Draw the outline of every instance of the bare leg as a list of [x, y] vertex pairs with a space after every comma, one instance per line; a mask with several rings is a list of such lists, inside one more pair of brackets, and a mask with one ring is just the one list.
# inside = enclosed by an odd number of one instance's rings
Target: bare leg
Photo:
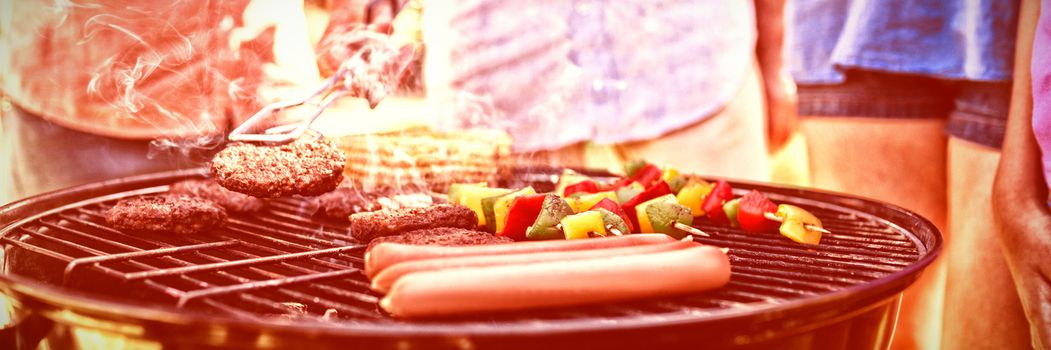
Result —
[[685, 172], [706, 175], [713, 175], [767, 182], [770, 178], [770, 163], [766, 148], [765, 125], [765, 105], [761, 78], [757, 73], [758, 67], [754, 65], [737, 96], [729, 102], [723, 110], [701, 122], [648, 141], [621, 144], [616, 146], [624, 159], [641, 159], [660, 164], [672, 165]]
[[997, 244], [996, 226], [991, 205], [991, 191], [1000, 153], [994, 149], [953, 138], [949, 142], [949, 219], [949, 227], [954, 240], [946, 248], [943, 260], [947, 266], [944, 324], [941, 346], [946, 349], [1029, 349], [1029, 328], [1003, 255]]
[[807, 142], [801, 131], [796, 131], [789, 139], [788, 143], [780, 150], [771, 155], [771, 181], [775, 183], [806, 187], [810, 186], [809, 162], [807, 152]]
[[[946, 233], [946, 142], [943, 132], [944, 122], [940, 119], [914, 119], [826, 118], [804, 118], [801, 124], [809, 147], [812, 183], [815, 187], [844, 192], [893, 203], [917, 212], [930, 220]], [[896, 349], [935, 349], [939, 347], [944, 289], [944, 258], [935, 262], [905, 294], [892, 347]]]

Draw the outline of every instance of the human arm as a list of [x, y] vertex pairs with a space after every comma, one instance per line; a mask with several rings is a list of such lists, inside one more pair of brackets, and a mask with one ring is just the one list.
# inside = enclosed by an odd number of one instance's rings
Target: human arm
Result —
[[763, 78], [767, 109], [767, 130], [770, 150], [778, 150], [786, 143], [796, 128], [797, 120], [795, 85], [784, 70], [784, 62], [782, 53], [784, 33], [784, 18], [785, 0], [756, 0], [755, 5], [758, 34], [756, 52]]
[[1039, 149], [1032, 130], [1032, 117], [1031, 64], [1033, 40], [1040, 8], [1039, 0], [1024, 0], [1020, 11], [1018, 40], [1016, 47], [1014, 84], [1009, 116], [1001, 158], [993, 190], [993, 207], [1000, 225], [1000, 240], [1032, 331], [1034, 347], [1040, 349], [1051, 345], [1051, 258], [1051, 213], [1047, 207], [1048, 191], [1043, 175]]
[[[403, 37], [411, 34], [401, 33], [395, 33], [399, 23], [418, 20], [415, 16], [419, 14], [421, 5], [419, 1], [415, 2], [404, 0], [327, 0], [326, 5], [329, 15], [329, 19], [318, 49], [318, 63], [324, 74], [334, 73], [345, 59], [351, 56], [353, 52], [360, 48], [368, 38], [359, 34], [364, 31], [389, 35], [402, 34], [394, 39], [402, 44], [414, 41]], [[408, 32], [415, 28], [410, 28], [401, 32]], [[404, 12], [410, 13], [405, 16]]]

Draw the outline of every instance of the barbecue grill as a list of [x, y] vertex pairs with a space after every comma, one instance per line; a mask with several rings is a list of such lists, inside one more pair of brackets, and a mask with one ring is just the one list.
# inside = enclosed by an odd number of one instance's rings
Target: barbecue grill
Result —
[[[348, 348], [567, 348], [571, 347], [738, 348], [746, 349], [797, 348], [837, 349], [886, 348], [893, 334], [901, 292], [937, 257], [942, 241], [936, 228], [926, 219], [896, 206], [834, 193], [732, 181], [737, 196], [756, 188], [776, 202], [794, 204], [812, 211], [831, 231], [818, 246], [799, 245], [776, 234], [754, 234], [702, 221], [694, 225], [711, 234], [710, 238], [696, 237], [702, 243], [729, 248], [733, 276], [727, 286], [710, 292], [667, 298], [569, 308], [427, 320], [401, 320], [392, 318], [377, 307], [379, 296], [370, 291], [362, 270], [364, 245], [353, 240], [346, 223], [319, 218], [308, 200], [292, 198], [274, 200], [260, 213], [231, 215], [228, 225], [206, 234], [191, 236], [126, 234], [108, 227], [101, 214], [121, 198], [164, 191], [173, 182], [205, 175], [203, 170], [186, 170], [125, 178], [57, 191], [0, 207], [0, 236], [5, 246], [0, 288], [15, 306], [11, 323], [2, 330], [0, 348], [34, 347], [44, 338], [52, 348], [74, 347], [86, 330], [178, 348], [258, 347], [263, 348]], [[531, 167], [516, 169], [505, 185], [531, 184], [539, 190], [550, 189], [560, 169]]]

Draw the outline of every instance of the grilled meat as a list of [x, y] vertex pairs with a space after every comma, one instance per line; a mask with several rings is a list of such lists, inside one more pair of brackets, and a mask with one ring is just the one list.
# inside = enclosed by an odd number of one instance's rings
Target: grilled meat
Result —
[[244, 143], [234, 143], [218, 153], [213, 159], [211, 166], [212, 173], [220, 185], [230, 190], [258, 197], [274, 198], [292, 195], [315, 196], [334, 190], [342, 180], [345, 158], [343, 152], [324, 139], [310, 142], [299, 141], [279, 146], [260, 146]]
[[453, 204], [441, 204], [419, 208], [407, 208], [350, 214], [351, 232], [355, 239], [364, 242], [369, 242], [379, 237], [391, 236], [415, 230], [443, 227], [449, 227], [475, 229], [478, 221], [476, 214], [469, 207]]
[[379, 187], [369, 190], [362, 190], [360, 185], [351, 184], [342, 185], [335, 190], [317, 197], [317, 203], [323, 216], [338, 220], [347, 220], [350, 215], [355, 213], [382, 210], [416, 207], [425, 207], [434, 204], [436, 200], [421, 190], [409, 188], [396, 189], [388, 187]]
[[364, 191], [356, 186], [341, 186], [331, 192], [323, 194], [317, 197], [317, 202], [320, 208], [320, 213], [324, 216], [332, 219], [345, 220], [353, 213], [373, 211], [383, 209], [377, 199], [387, 195], [390, 189], [382, 188], [378, 188], [371, 191]]
[[407, 232], [399, 235], [380, 237], [373, 239], [369, 244], [369, 250], [377, 244], [387, 242], [418, 245], [458, 246], [469, 245], [480, 245], [506, 243], [513, 243], [514, 241], [508, 237], [496, 236], [490, 233], [481, 231], [468, 229], [447, 227], [441, 227], [439, 228], [422, 229]]
[[224, 223], [227, 218], [225, 210], [220, 206], [209, 200], [178, 194], [163, 194], [137, 197], [123, 199], [105, 213], [106, 221], [112, 226], [122, 231], [156, 233], [194, 234], [216, 227]]
[[265, 204], [265, 200], [244, 194], [231, 191], [224, 188], [213, 180], [198, 179], [194, 180], [186, 180], [171, 185], [168, 193], [181, 194], [212, 201], [229, 211], [236, 212], [253, 212], [262, 209]]

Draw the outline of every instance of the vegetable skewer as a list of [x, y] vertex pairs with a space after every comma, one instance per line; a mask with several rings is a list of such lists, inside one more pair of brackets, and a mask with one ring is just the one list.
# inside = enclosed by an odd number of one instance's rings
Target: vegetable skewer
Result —
[[[818, 226], [809, 224], [803, 226], [808, 230], [817, 231], [826, 234], [831, 234], [832, 232], [828, 230]], [[764, 217], [769, 220], [779, 222], [785, 221], [780, 217], [773, 213], [768, 212], [764, 213]]]

